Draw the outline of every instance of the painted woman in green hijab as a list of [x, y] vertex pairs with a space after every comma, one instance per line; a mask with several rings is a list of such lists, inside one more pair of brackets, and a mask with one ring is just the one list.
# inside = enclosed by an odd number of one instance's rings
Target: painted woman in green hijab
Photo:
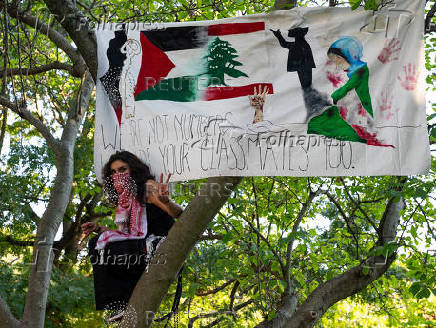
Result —
[[347, 36], [335, 41], [328, 50], [327, 54], [331, 62], [334, 63], [339, 70], [346, 72], [348, 79], [345, 84], [332, 93], [331, 97], [333, 101], [334, 105], [328, 108], [321, 114], [312, 118], [308, 124], [308, 134], [319, 134], [341, 140], [359, 142], [375, 146], [394, 146], [382, 144], [377, 138], [377, 134], [374, 130], [375, 126], [373, 118], [374, 115], [371, 100], [369, 89], [369, 72], [367, 64], [361, 60], [363, 51], [362, 45], [356, 38]]

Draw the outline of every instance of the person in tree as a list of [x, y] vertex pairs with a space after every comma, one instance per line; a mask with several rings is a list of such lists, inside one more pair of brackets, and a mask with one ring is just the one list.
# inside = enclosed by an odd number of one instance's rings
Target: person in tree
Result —
[[329, 60], [334, 63], [339, 70], [346, 73], [348, 81], [332, 93], [331, 97], [335, 106], [328, 108], [324, 113], [311, 119], [308, 125], [308, 133], [312, 133], [321, 134], [338, 139], [363, 142], [369, 145], [394, 147], [382, 143], [377, 139], [377, 135], [373, 118], [373, 111], [369, 89], [369, 70], [366, 62], [362, 61], [363, 51], [363, 46], [358, 40], [350, 36], [346, 36], [339, 39], [332, 44], [327, 52]]
[[308, 33], [308, 28], [302, 28], [298, 27], [296, 28], [289, 29], [288, 36], [295, 38], [295, 42], [286, 41], [283, 37], [279, 29], [275, 31], [271, 30], [280, 43], [281, 47], [290, 49], [289, 50], [287, 65], [287, 72], [297, 72], [299, 77], [300, 82], [302, 89], [307, 89], [311, 87], [312, 83], [312, 68], [316, 68], [312, 53], [311, 47], [305, 39], [305, 35]]
[[[87, 235], [95, 231], [98, 235], [89, 241], [89, 254], [93, 268], [96, 309], [103, 310], [117, 304], [127, 304], [135, 286], [157, 248], [166, 236], [174, 221], [183, 211], [180, 206], [169, 199], [168, 184], [170, 174], [164, 183], [162, 174], [160, 178], [160, 183], [156, 182], [150, 172], [148, 166], [127, 150], [113, 154], [103, 168], [104, 182], [104, 191], [111, 202], [117, 206], [115, 219], [118, 229], [114, 230], [98, 225], [94, 222], [85, 223], [81, 226], [83, 233]], [[121, 319], [121, 314], [111, 320]]]

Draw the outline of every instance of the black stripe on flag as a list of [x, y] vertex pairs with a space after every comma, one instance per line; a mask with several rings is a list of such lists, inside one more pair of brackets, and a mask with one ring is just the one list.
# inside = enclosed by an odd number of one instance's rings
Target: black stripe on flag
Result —
[[208, 41], [208, 33], [207, 27], [191, 26], [187, 26], [185, 27], [171, 27], [161, 30], [157, 30], [141, 31], [153, 44], [159, 48], [164, 51], [181, 50], [197, 48], [203, 47]]

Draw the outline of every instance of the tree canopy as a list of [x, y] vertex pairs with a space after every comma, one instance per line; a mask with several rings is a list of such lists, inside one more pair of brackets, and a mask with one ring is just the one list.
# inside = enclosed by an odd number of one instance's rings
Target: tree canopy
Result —
[[[165, 258], [164, 263], [152, 266], [142, 277], [131, 299], [138, 327], [150, 326], [149, 313], [155, 313], [158, 319], [170, 311], [176, 287], [175, 277], [182, 264], [184, 285], [178, 319], [181, 327], [418, 327], [436, 326], [435, 305], [435, 180], [436, 162], [433, 156], [429, 176], [392, 177], [301, 178], [289, 177], [223, 177], [176, 183], [172, 187], [172, 198], [186, 208], [157, 253]], [[166, 0], [154, 1], [53, 0], [37, 1], [0, 0], [1, 25], [0, 54], [0, 168], [0, 327], [104, 327], [101, 313], [95, 312], [91, 263], [86, 257], [86, 240], [82, 240], [80, 225], [91, 221], [114, 228], [114, 210], [103, 196], [92, 165], [95, 108], [94, 87], [97, 66], [94, 27], [100, 22], [177, 22], [195, 20], [209, 20], [301, 6], [330, 5], [374, 10], [390, 0], [310, 1], [222, 1], [200, 0], [171, 2]], [[427, 1], [425, 42], [427, 77], [429, 136], [433, 153], [436, 140], [435, 71], [435, 1]], [[238, 66], [230, 46], [225, 45], [234, 66]], [[217, 185], [228, 192], [216, 194], [211, 184]], [[153, 327], [165, 326], [163, 321], [153, 323]], [[233, 74], [246, 74], [234, 68]]]

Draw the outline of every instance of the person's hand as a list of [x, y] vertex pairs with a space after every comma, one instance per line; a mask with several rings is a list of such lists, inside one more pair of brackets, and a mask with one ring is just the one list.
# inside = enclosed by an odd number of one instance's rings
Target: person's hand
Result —
[[150, 203], [157, 204], [157, 202], [168, 203], [169, 199], [169, 192], [168, 183], [171, 176], [171, 172], [168, 176], [165, 182], [164, 183], [163, 177], [163, 173], [161, 173], [160, 178], [160, 182], [157, 182], [153, 180], [147, 180], [146, 187], [147, 194], [147, 198], [146, 202]]
[[86, 235], [88, 235], [93, 232], [97, 230], [98, 228], [98, 227], [97, 223], [93, 222], [87, 222], [81, 225], [82, 232]]

